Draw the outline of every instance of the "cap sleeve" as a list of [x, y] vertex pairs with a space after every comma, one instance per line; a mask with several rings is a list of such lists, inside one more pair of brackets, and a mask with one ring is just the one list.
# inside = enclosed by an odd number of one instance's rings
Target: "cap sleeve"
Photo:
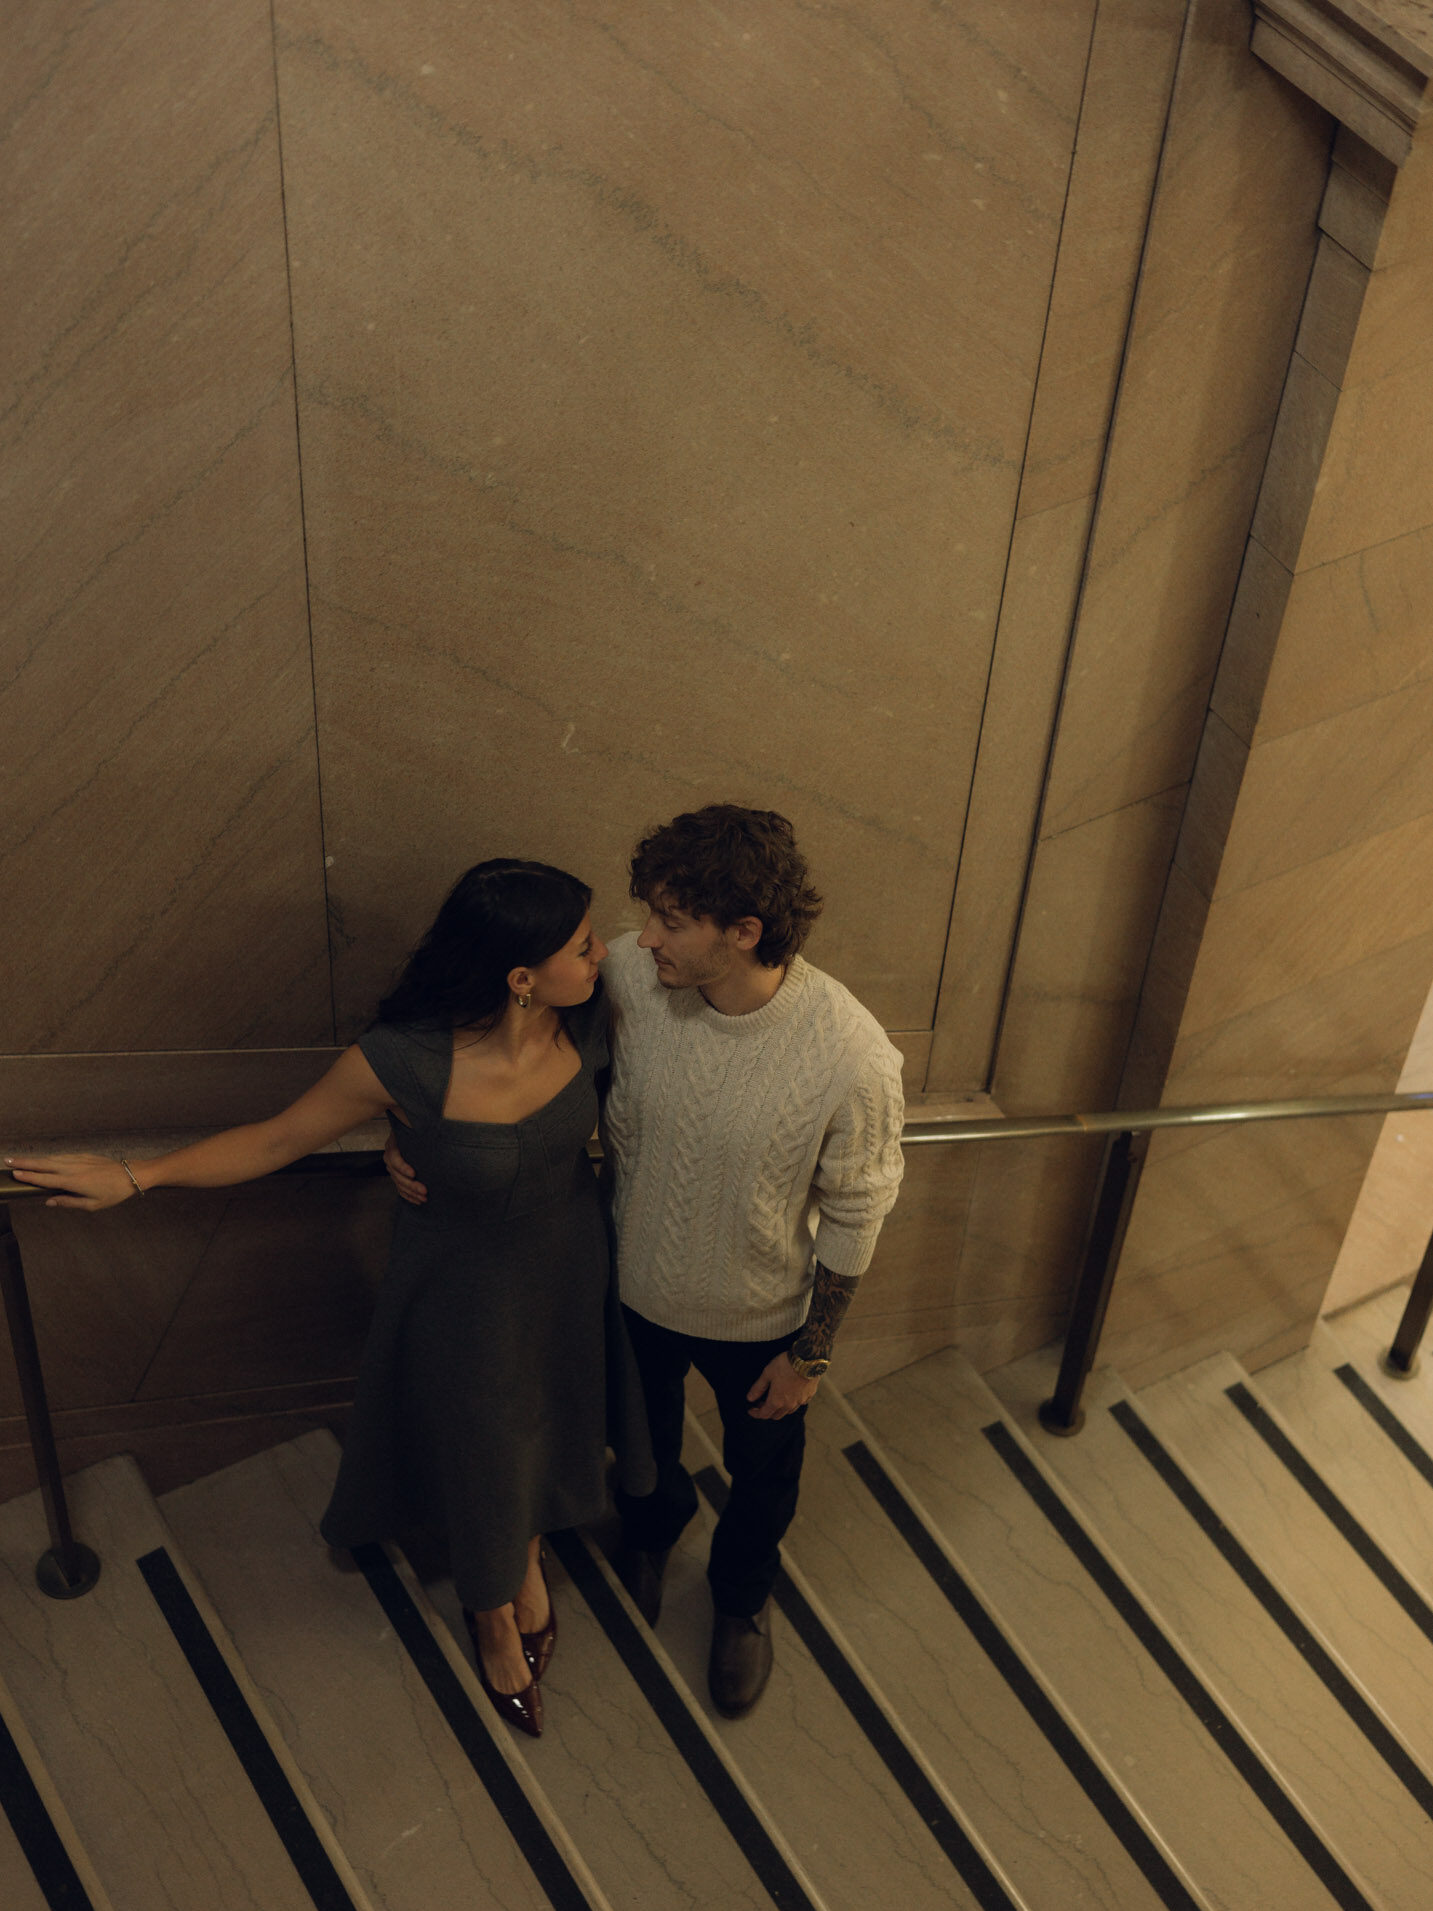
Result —
[[412, 1122], [433, 1117], [440, 1112], [451, 1061], [451, 1037], [445, 1052], [438, 1047], [444, 1032], [436, 1030], [418, 1030], [390, 1023], [377, 1023], [358, 1038], [357, 1045], [394, 1102]]

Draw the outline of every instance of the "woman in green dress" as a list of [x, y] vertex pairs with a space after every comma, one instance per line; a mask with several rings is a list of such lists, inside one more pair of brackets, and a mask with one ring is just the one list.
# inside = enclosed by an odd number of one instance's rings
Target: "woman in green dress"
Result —
[[368, 1030], [310, 1091], [281, 1113], [158, 1157], [129, 1161], [97, 1156], [19, 1156], [9, 1163], [18, 1178], [51, 1189], [47, 1204], [95, 1211], [161, 1186], [224, 1187], [269, 1173], [384, 1114], [402, 1133], [403, 1150], [430, 1191], [427, 1204], [398, 1210], [392, 1251], [363, 1358], [340, 1471], [322, 1531], [334, 1545], [351, 1546], [425, 1526], [445, 1534], [483, 1685], [500, 1714], [536, 1736], [542, 1725], [539, 1683], [557, 1628], [541, 1564], [540, 1535], [597, 1517], [606, 1502], [606, 1445], [614, 1446], [626, 1490], [645, 1493], [653, 1483], [643, 1407], [613, 1288], [607, 1223], [586, 1151], [607, 1059], [608, 1010], [597, 968], [606, 951], [589, 923], [590, 891], [575, 878], [542, 863], [502, 859], [481, 863], [460, 878]]

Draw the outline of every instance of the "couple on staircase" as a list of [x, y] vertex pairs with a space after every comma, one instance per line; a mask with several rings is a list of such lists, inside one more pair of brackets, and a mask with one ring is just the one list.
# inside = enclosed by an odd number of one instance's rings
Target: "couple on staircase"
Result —
[[[590, 926], [590, 889], [540, 862], [489, 860], [461, 877], [365, 1033], [308, 1093], [279, 1115], [149, 1160], [24, 1155], [8, 1163], [18, 1177], [53, 1190], [49, 1204], [99, 1210], [158, 1186], [225, 1186], [269, 1172], [384, 1114], [395, 1131], [385, 1159], [403, 1198], [324, 1536], [343, 1547], [427, 1527], [446, 1538], [484, 1689], [502, 1716], [536, 1736], [542, 1725], [540, 1680], [557, 1637], [539, 1536], [598, 1517], [606, 1505], [605, 1449], [615, 1450], [623, 1542], [616, 1567], [643, 1616], [655, 1624], [667, 1556], [698, 1504], [681, 1456], [685, 1376], [693, 1364], [714, 1388], [732, 1491], [714, 1533], [708, 1574], [715, 1612], [708, 1681], [718, 1710], [738, 1718], [759, 1699], [772, 1665], [770, 1608], [780, 1542], [796, 1510], [805, 1414], [901, 1176], [900, 1056], [864, 1007], [798, 953], [821, 906], [787, 820], [771, 812], [718, 804], [678, 817], [640, 842], [631, 861], [631, 894], [648, 909], [645, 927], [605, 948]], [[591, 1175], [585, 1144], [600, 1118], [605, 1187]]]

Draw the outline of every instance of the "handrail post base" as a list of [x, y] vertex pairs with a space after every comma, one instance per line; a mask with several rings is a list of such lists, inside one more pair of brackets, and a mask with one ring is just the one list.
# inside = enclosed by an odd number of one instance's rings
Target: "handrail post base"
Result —
[[1383, 1373], [1396, 1380], [1403, 1381], [1412, 1379], [1420, 1370], [1421, 1362], [1419, 1355], [1415, 1353], [1410, 1358], [1406, 1366], [1397, 1360], [1393, 1348], [1379, 1356], [1379, 1365]]
[[1067, 1438], [1078, 1434], [1085, 1423], [1086, 1416], [1083, 1407], [1077, 1407], [1072, 1419], [1066, 1420], [1062, 1416], [1058, 1401], [1053, 1396], [1040, 1404], [1037, 1413], [1040, 1424], [1045, 1431], [1055, 1436]]
[[46, 1550], [37, 1563], [35, 1573], [36, 1581], [42, 1592], [52, 1599], [67, 1600], [79, 1597], [93, 1589], [100, 1575], [101, 1563], [94, 1551], [81, 1543], [74, 1540], [69, 1547], [68, 1571], [62, 1562], [60, 1548]]

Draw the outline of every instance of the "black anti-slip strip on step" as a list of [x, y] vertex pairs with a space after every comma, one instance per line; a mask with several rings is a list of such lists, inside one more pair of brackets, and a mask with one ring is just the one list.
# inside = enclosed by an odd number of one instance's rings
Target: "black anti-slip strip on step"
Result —
[[161, 1612], [318, 1911], [354, 1911], [353, 1902], [284, 1771], [166, 1549], [158, 1548], [139, 1558], [136, 1563]]
[[815, 1911], [815, 1907], [740, 1788], [700, 1728], [645, 1639], [576, 1533], [569, 1531], [548, 1535], [548, 1541], [696, 1780], [775, 1905], [785, 1911]]
[[[817, 1615], [783, 1568], [778, 1575], [774, 1594], [776, 1602], [847, 1709], [983, 1911], [1016, 1911], [1015, 1905], [966, 1832]], [[712, 1508], [720, 1513], [729, 1498], [729, 1486], [714, 1466], [706, 1466], [694, 1476]]]
[[1225, 1389], [1227, 1397], [1424, 1635], [1433, 1642], [1433, 1610], [1336, 1495], [1242, 1382]]
[[50, 1911], [93, 1911], [93, 1905], [57, 1832], [34, 1781], [4, 1720], [0, 1717], [0, 1804]]
[[1333, 1899], [1346, 1911], [1374, 1911], [1368, 1901], [1259, 1756], [1069, 1510], [1004, 1423], [998, 1421], [982, 1429], [987, 1440], [1103, 1594]]
[[842, 1449], [845, 1457], [1094, 1806], [1168, 1911], [1199, 1911], [1198, 1903], [1067, 1721], [864, 1442], [859, 1440]]
[[555, 1911], [590, 1911], [589, 1901], [540, 1816], [476, 1714], [473, 1702], [418, 1610], [381, 1545], [371, 1543], [352, 1548], [353, 1557], [437, 1707], [502, 1818]]
[[1131, 1404], [1121, 1400], [1110, 1407], [1112, 1416], [1322, 1683], [1421, 1808], [1433, 1819], [1433, 1783], [1408, 1753], [1366, 1698], [1270, 1581]]
[[1433, 1457], [1351, 1364], [1345, 1363], [1334, 1370], [1337, 1377], [1383, 1432], [1429, 1484], [1433, 1486]]

